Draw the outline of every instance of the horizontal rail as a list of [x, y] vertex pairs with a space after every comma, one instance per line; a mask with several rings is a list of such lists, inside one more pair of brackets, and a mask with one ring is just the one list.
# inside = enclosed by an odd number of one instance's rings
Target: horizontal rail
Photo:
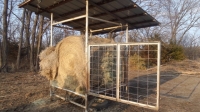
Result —
[[99, 44], [93, 43], [95, 44], [89, 44], [89, 47], [100, 46], [104, 46], [102, 47], [109, 46], [117, 46], [117, 44], [111, 44], [113, 43], [107, 44]]
[[63, 97], [56, 94], [52, 94], [55, 96], [63, 100], [65, 100], [67, 99]]
[[98, 18], [92, 17], [89, 16], [90, 19], [96, 20], [109, 23], [111, 24], [120, 25], [120, 23], [118, 23], [106, 20]]
[[84, 106], [75, 102], [71, 100], [68, 101], [73, 104], [83, 108], [86, 109], [86, 106]]
[[95, 30], [91, 30], [92, 33], [101, 31], [108, 30], [115, 29], [123, 27], [122, 25], [118, 26], [110, 27], [99, 29]]
[[[84, 106], [73, 101], [69, 99], [68, 100], [69, 102], [73, 104], [83, 108], [86, 109], [86, 106]], [[53, 95], [63, 100], [65, 100], [67, 99], [63, 97], [56, 94]]]
[[149, 105], [136, 102], [129, 101], [121, 99], [119, 99], [119, 102], [128, 104], [132, 105], [139, 106], [150, 109], [157, 110], [158, 110], [158, 107], [157, 106], [153, 106]]
[[120, 43], [120, 45], [158, 45], [160, 43], [157, 41], [155, 41], [150, 43], [148, 42], [134, 42], [124, 43]]
[[[97, 93], [100, 94], [98, 93], [103, 93], [103, 92], [111, 90], [116, 89], [116, 84], [115, 87], [110, 88], [98, 91], [99, 92], [94, 92]], [[121, 84], [120, 87], [127, 86], [126, 84]], [[89, 90], [92, 91], [97, 91], [95, 90]]]
[[[102, 43], [104, 44], [95, 44], [97, 43], [93, 44], [89, 44], [89, 47], [94, 46], [111, 46], [124, 45], [157, 45], [160, 43], [157, 41], [149, 43], [147, 42], [137, 42], [136, 44], [136, 42], [122, 43], [118, 44], [114, 43], [115, 44], [111, 43], [106, 44]], [[151, 50], [154, 51], [158, 51], [156, 50]]]
[[88, 95], [92, 95], [98, 97], [111, 100], [116, 101], [116, 98], [111, 97], [99, 94], [97, 94], [89, 92]]
[[64, 90], [66, 91], [74, 94], [82, 97], [85, 98], [85, 95], [81, 94], [78, 93], [67, 89], [62, 88], [57, 86], [51, 85], [51, 86], [59, 89]]
[[53, 27], [61, 28], [71, 30], [76, 30], [70, 27], [66, 27], [58, 26], [54, 25]]
[[61, 21], [53, 23], [52, 25], [54, 25], [67, 22], [79, 19], [86, 17], [86, 15], [82, 15], [80, 16], [79, 16], [72, 18]]

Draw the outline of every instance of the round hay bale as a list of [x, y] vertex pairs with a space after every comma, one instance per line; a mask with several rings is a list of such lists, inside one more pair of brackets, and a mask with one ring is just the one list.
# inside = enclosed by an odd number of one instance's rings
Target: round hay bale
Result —
[[82, 37], [78, 36], [70, 36], [63, 39], [63, 40], [58, 43], [55, 49], [56, 53], [58, 57], [58, 74], [56, 78], [56, 79], [58, 82], [60, 87], [67, 88], [74, 91], [78, 88], [82, 89], [84, 92], [84, 90], [86, 86], [86, 65], [84, 49], [84, 43]]
[[57, 72], [57, 56], [55, 51], [55, 47], [49, 47], [47, 48], [40, 53], [39, 58], [41, 60], [39, 64], [40, 64], [40, 74], [44, 76], [48, 79], [50, 80], [54, 80], [56, 76]]

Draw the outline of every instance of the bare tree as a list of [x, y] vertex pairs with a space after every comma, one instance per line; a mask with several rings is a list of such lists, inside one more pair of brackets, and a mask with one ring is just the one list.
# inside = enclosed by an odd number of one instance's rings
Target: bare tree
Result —
[[200, 12], [199, 14], [200, 9], [199, 4], [200, 6], [200, 2], [196, 0], [159, 0], [160, 4], [162, 7], [163, 17], [162, 22], [165, 23], [163, 27], [164, 27], [169, 30], [168, 34], [170, 34], [170, 41], [175, 44], [180, 44], [186, 34], [191, 28], [196, 26], [200, 18]]
[[36, 70], [40, 69], [39, 68], [38, 64], [39, 66], [39, 61], [38, 63], [39, 59], [38, 56], [40, 52], [41, 48], [40, 50], [41, 46], [41, 41], [42, 43], [41, 39], [42, 40], [43, 31], [44, 17], [42, 16], [40, 16], [40, 21], [39, 32], [38, 37], [37, 48], [36, 61]]
[[3, 15], [3, 44], [2, 49], [3, 47], [2, 52], [3, 50], [2, 55], [2, 67], [1, 67], [3, 72], [7, 72], [7, 56], [8, 52], [7, 45], [7, 32], [8, 28], [7, 21], [7, 14], [8, 4], [8, 0], [4, 0], [4, 4]]
[[26, 10], [25, 17], [26, 15], [26, 20], [25, 24], [26, 22], [25, 29], [26, 34], [25, 32], [26, 36], [25, 34], [26, 39], [25, 44], [26, 49], [27, 59], [29, 59], [28, 56], [28, 55], [30, 51], [30, 29], [29, 31], [30, 27], [30, 21], [32, 13], [31, 11]]
[[24, 28], [25, 14], [25, 9], [23, 10], [22, 19], [22, 24], [20, 34], [19, 45], [17, 58], [16, 67], [17, 71], [19, 68], [20, 61], [21, 51], [22, 43]]
[[31, 35], [32, 39], [31, 47], [30, 52], [30, 71], [34, 71], [34, 51], [35, 37], [36, 29], [38, 21], [38, 15], [36, 15], [35, 18], [33, 26]]

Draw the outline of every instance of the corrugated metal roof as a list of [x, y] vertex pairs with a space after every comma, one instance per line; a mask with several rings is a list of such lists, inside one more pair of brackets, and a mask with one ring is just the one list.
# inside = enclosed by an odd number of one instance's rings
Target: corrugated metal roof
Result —
[[[94, 17], [100, 18], [106, 20], [123, 24], [123, 25], [127, 24], [129, 25], [129, 29], [135, 29], [142, 28], [159, 25], [159, 22], [140, 7], [131, 0], [89, 0], [89, 16]], [[85, 0], [26, 0], [26, 1], [20, 4], [19, 7], [22, 7], [34, 12], [37, 14], [40, 14], [46, 17], [50, 18], [50, 13], [54, 13], [54, 19], [55, 21], [59, 21], [72, 18], [77, 16], [84, 15], [85, 15]], [[91, 19], [89, 19], [89, 29], [96, 30], [101, 28], [112, 27], [117, 25], [115, 25]], [[75, 29], [80, 30], [84, 30], [85, 28], [85, 19], [81, 19], [77, 20], [73, 20], [75, 21], [64, 23], [67, 25]], [[125, 27], [114, 30], [117, 31], [123, 30], [126, 28]], [[99, 31], [101, 32], [96, 32], [99, 33], [106, 33], [110, 31]]]

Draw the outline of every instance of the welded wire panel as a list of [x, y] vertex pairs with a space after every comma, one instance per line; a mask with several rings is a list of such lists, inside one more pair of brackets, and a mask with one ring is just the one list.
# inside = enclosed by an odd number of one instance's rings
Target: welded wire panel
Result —
[[138, 105], [144, 107], [153, 109], [158, 110], [159, 102], [159, 92], [160, 70], [159, 72], [160, 66], [160, 43], [156, 42], [152, 43], [131, 43], [127, 44], [105, 45], [94, 45], [89, 47], [90, 51], [89, 56], [90, 63], [89, 64], [90, 72], [89, 79], [90, 77], [89, 83], [89, 87], [90, 85], [89, 91], [92, 95], [117, 101], [129, 104]]
[[114, 88], [116, 88], [116, 69], [117, 65], [116, 60], [116, 53], [117, 55], [116, 45], [106, 45], [102, 46], [90, 46], [90, 92], [97, 94], [99, 94], [111, 97], [116, 97], [116, 92]]
[[121, 45], [120, 48], [120, 75], [124, 77], [120, 79], [119, 83], [120, 81], [119, 91], [120, 89], [119, 95], [119, 99], [124, 100], [128, 102], [132, 102], [140, 104], [144, 104], [144, 105], [152, 107], [152, 106], [156, 108], [157, 104], [157, 89], [158, 77], [159, 77], [157, 73], [158, 55], [158, 44], [142, 44], [136, 45], [138, 44], [135, 44], [131, 45]]

